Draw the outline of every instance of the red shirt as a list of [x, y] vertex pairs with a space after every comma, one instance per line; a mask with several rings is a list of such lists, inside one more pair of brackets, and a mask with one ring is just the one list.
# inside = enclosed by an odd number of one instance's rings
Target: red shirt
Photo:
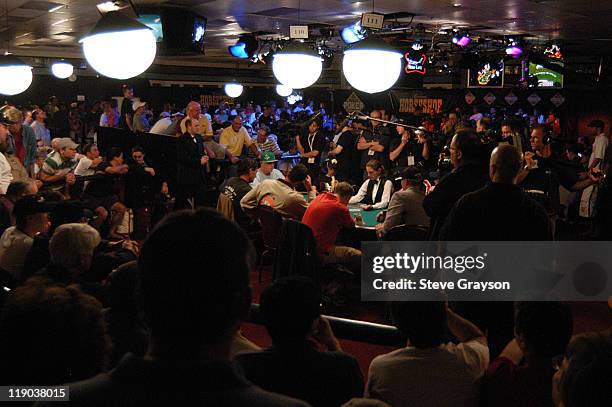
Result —
[[23, 165], [24, 162], [25, 154], [25, 149], [23, 143], [22, 134], [22, 130], [20, 129], [21, 130], [14, 132], [10, 132], [13, 136], [15, 147], [15, 155]]
[[317, 247], [320, 253], [323, 254], [330, 251], [335, 244], [338, 233], [342, 227], [354, 227], [354, 221], [351, 216], [347, 206], [342, 204], [335, 195], [328, 193], [322, 193], [315, 198], [309, 205], [303, 217], [302, 222], [311, 228], [317, 243]]
[[554, 373], [552, 366], [531, 368], [526, 364], [518, 366], [508, 359], [503, 357], [498, 357], [491, 362], [485, 375], [485, 392], [488, 405], [499, 407], [552, 407], [552, 377]]

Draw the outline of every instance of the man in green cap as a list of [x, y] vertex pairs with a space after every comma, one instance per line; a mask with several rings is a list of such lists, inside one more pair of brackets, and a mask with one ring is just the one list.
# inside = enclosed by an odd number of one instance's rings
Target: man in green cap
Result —
[[275, 168], [276, 162], [278, 161], [273, 152], [269, 151], [263, 153], [261, 158], [260, 167], [254, 180], [251, 184], [252, 187], [254, 187], [263, 181], [267, 179], [275, 180], [280, 179], [285, 179], [285, 178], [281, 171]]

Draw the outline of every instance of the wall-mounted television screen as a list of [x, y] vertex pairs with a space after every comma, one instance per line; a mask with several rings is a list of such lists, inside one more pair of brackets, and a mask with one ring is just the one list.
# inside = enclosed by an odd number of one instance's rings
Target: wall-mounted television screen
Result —
[[136, 19], [141, 23], [152, 29], [157, 42], [163, 42], [163, 30], [161, 16], [158, 14], [142, 14]]
[[504, 85], [504, 64], [503, 59], [497, 60], [491, 59], [493, 60], [480, 61], [477, 67], [468, 69], [468, 88], [502, 88]]
[[[564, 78], [562, 71], [564, 67], [564, 63], [561, 61], [549, 61], [544, 67], [544, 65], [532, 62], [529, 63], [529, 87], [546, 88], [563, 88]], [[558, 66], [560, 72], [554, 70], [554, 66]]]

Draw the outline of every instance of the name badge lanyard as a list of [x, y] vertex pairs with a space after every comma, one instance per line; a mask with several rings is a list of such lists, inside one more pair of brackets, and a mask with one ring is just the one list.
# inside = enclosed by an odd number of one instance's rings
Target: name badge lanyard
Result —
[[[308, 137], [308, 143], [310, 150], [309, 152], [312, 152], [313, 150], [314, 139], [315, 139], [317, 133], [314, 133], [311, 138], [310, 134]], [[315, 162], [315, 157], [309, 157], [308, 159], [308, 163], [310, 164], [314, 164]]]

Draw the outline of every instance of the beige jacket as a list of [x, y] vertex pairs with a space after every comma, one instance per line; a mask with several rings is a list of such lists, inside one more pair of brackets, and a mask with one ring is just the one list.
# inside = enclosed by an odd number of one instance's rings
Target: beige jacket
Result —
[[[303, 194], [295, 190], [280, 180], [264, 180], [244, 196], [240, 203], [244, 212], [252, 216], [262, 199], [268, 196], [272, 196], [274, 209], [284, 217], [294, 219], [301, 221], [304, 214], [308, 206]], [[315, 191], [309, 191], [309, 200], [315, 199]]]

